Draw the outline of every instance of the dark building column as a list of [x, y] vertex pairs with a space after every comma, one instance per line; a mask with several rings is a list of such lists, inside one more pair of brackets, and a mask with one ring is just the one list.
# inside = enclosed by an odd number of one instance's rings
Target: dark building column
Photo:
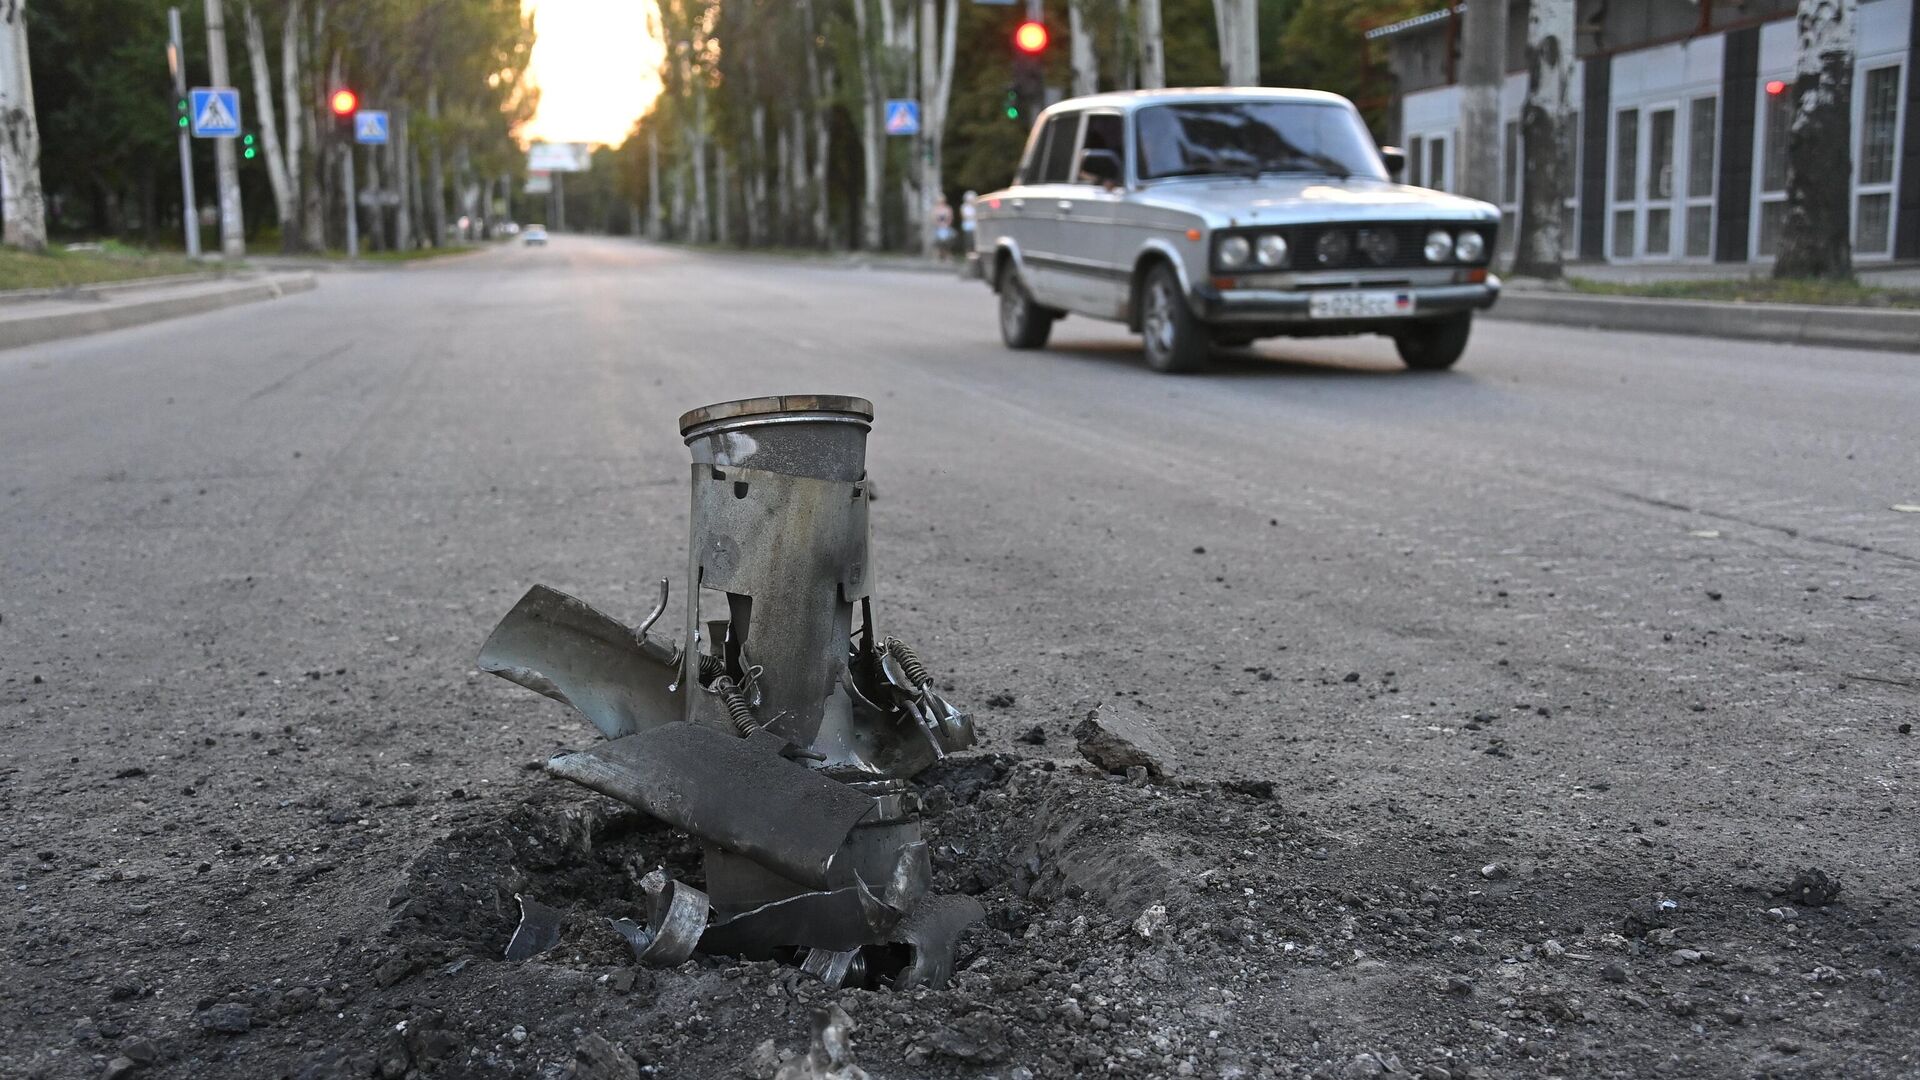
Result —
[[1715, 214], [1715, 260], [1719, 262], [1747, 262], [1749, 257], [1749, 226], [1751, 218], [1755, 112], [1760, 28], [1750, 27], [1725, 34], [1723, 72], [1720, 104], [1720, 155]]
[[1611, 54], [1586, 57], [1583, 69], [1582, 137], [1579, 194], [1579, 259], [1604, 260], [1607, 184], [1607, 149], [1611, 121], [1610, 92]]
[[1920, 259], [1920, 68], [1920, 0], [1911, 0], [1909, 47], [1906, 59], [1906, 97], [1900, 143], [1899, 188], [1895, 198], [1896, 210], [1894, 253], [1897, 259]]

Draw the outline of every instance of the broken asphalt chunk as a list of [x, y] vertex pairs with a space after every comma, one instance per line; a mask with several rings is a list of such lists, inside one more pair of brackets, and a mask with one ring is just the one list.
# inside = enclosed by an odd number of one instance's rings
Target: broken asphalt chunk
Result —
[[1106, 772], [1124, 774], [1129, 768], [1144, 767], [1150, 777], [1158, 779], [1171, 775], [1177, 770], [1176, 755], [1171, 744], [1157, 729], [1144, 720], [1109, 705], [1100, 705], [1072, 729], [1077, 749], [1084, 758]]

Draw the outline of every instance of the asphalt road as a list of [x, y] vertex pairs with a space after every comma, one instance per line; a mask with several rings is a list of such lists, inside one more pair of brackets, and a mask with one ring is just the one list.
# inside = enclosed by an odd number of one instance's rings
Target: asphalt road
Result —
[[[0, 1010], [19, 1019], [0, 1066], [78, 1061], [68, 1030], [130, 969], [186, 1007], [240, 967], [349, 940], [378, 912], [398, 870], [435, 833], [444, 794], [528, 783], [525, 766], [591, 735], [570, 712], [472, 670], [478, 643], [524, 589], [542, 581], [630, 619], [650, 606], [653, 579], [684, 568], [686, 459], [675, 418], [697, 404], [771, 393], [849, 393], [873, 399], [877, 608], [884, 628], [918, 645], [998, 750], [1038, 723], [1051, 753], [1072, 754], [1064, 731], [1095, 702], [1120, 702], [1173, 732], [1196, 775], [1272, 777], [1285, 801], [1355, 846], [1416, 818], [1510, 850], [1515, 862], [1575, 855], [1598, 879], [1655, 892], [1719, 874], [1770, 880], [1816, 865], [1841, 878], [1851, 898], [1911, 924], [1920, 869], [1914, 829], [1920, 688], [1920, 515], [1891, 508], [1920, 502], [1920, 370], [1916, 356], [1578, 331], [1483, 320], [1458, 371], [1409, 375], [1383, 339], [1267, 343], [1200, 377], [1156, 376], [1117, 328], [1069, 318], [1044, 353], [1004, 351], [987, 290], [938, 275], [704, 254], [572, 237], [411, 268], [329, 275], [313, 294], [0, 355], [0, 858], [15, 978], [0, 987]], [[280, 887], [225, 893], [211, 927], [173, 910], [180, 896], [238, 866], [286, 870]], [[320, 862], [335, 901], [301, 900], [302, 868]]]

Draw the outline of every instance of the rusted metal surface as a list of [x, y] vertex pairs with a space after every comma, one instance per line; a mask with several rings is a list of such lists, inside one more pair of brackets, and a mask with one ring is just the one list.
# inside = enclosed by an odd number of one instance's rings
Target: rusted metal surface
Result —
[[642, 963], [666, 962], [690, 949], [758, 957], [793, 952], [806, 968], [835, 985], [864, 983], [876, 969], [868, 949], [905, 947], [911, 959], [895, 976], [902, 985], [938, 985], [951, 974], [953, 946], [961, 929], [982, 917], [975, 902], [929, 896], [931, 866], [917, 798], [906, 781], [941, 757], [974, 743], [971, 720], [941, 696], [921, 654], [897, 638], [881, 636], [874, 614], [865, 446], [874, 411], [865, 399], [827, 395], [794, 395], [719, 403], [685, 413], [680, 426], [692, 458], [685, 619], [677, 640], [650, 632], [668, 606], [669, 582], [660, 581], [660, 601], [639, 627], [628, 627], [567, 595], [535, 585], [494, 631], [482, 652], [481, 668], [578, 708], [610, 741], [551, 760], [549, 770], [641, 809], [706, 842], [705, 892], [659, 877], [647, 926], [617, 921]]

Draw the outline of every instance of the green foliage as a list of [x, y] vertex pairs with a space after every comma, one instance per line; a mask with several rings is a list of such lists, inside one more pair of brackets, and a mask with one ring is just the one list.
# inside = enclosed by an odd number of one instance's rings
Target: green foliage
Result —
[[205, 272], [207, 268], [176, 253], [146, 251], [115, 245], [108, 245], [96, 251], [63, 251], [56, 248], [41, 254], [29, 253], [10, 248], [0, 248], [0, 290], [66, 288], [82, 285]]

